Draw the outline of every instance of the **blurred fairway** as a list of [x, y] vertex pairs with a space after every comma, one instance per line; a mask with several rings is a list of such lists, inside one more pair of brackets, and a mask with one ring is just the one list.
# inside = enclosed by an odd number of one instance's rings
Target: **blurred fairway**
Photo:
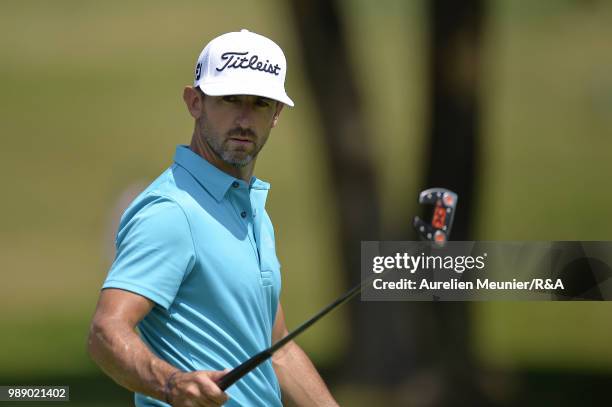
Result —
[[[109, 264], [114, 234], [109, 227], [118, 198], [130, 185], [148, 183], [170, 164], [176, 143], [188, 143], [193, 125], [182, 106], [181, 87], [190, 83], [196, 56], [208, 40], [223, 32], [245, 28], [273, 37], [286, 51], [288, 62], [288, 93], [296, 102], [296, 109], [286, 109], [257, 165], [257, 176], [273, 183], [267, 208], [275, 224], [279, 257], [283, 266], [283, 300], [289, 327], [295, 326], [342, 292], [330, 185], [312, 97], [304, 78], [287, 4], [281, 1], [175, 2], [13, 1], [0, 3], [0, 118], [0, 181], [4, 187], [0, 241], [0, 319], [3, 334], [0, 349], [0, 378], [79, 377], [98, 371], [84, 354], [87, 325]], [[484, 80], [483, 167], [479, 208], [476, 214], [477, 238], [485, 240], [610, 240], [612, 192], [606, 187], [612, 168], [612, 51], [612, 7], [606, 2], [539, 1], [529, 2], [493, 1], [487, 29]], [[421, 174], [424, 125], [425, 69], [423, 8], [418, 2], [345, 0], [345, 13], [355, 64], [378, 161], [385, 224], [413, 215]], [[612, 325], [606, 323], [612, 310], [609, 303], [474, 303], [477, 353], [485, 365], [518, 368], [525, 366], [612, 371]], [[346, 344], [345, 313], [340, 309], [297, 341], [322, 365], [338, 361]]]

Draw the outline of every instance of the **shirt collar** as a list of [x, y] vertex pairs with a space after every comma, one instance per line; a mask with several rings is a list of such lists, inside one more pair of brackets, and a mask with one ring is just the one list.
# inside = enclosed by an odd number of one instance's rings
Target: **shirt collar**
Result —
[[[176, 151], [174, 159], [175, 163], [181, 166], [193, 176], [217, 201], [221, 201], [224, 197], [230, 187], [236, 182], [242, 189], [247, 187], [246, 182], [236, 178], [222, 171], [194, 152], [187, 145], [178, 145]], [[249, 189], [267, 190], [270, 188], [270, 184], [253, 176], [248, 184]]]

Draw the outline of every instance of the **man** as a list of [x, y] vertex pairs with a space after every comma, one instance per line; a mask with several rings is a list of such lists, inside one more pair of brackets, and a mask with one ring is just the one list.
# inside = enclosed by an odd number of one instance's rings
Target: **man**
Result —
[[286, 62], [282, 51], [273, 41], [244, 29], [217, 37], [204, 48], [197, 62], [194, 86], [184, 88], [183, 99], [195, 122], [191, 145], [177, 147], [174, 164], [133, 201], [122, 217], [116, 242], [117, 254], [103, 287], [90, 330], [88, 349], [91, 356], [105, 372], [121, 385], [135, 392], [136, 406], [216, 406], [224, 404], [238, 406], [280, 406], [282, 397], [300, 406], [333, 406], [337, 405], [305, 353], [293, 341], [223, 393], [216, 383], [228, 370], [288, 334], [280, 301], [280, 268], [275, 252], [273, 228], [264, 206], [270, 185], [252, 176], [257, 156], [277, 122], [284, 105], [294, 106], [284, 89]]

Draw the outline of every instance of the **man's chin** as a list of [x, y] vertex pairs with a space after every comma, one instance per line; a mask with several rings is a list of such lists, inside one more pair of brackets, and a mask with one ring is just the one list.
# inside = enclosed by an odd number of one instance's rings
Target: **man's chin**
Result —
[[235, 155], [231, 155], [233, 156], [227, 157], [229, 156], [223, 157], [225, 162], [230, 165], [237, 168], [241, 168], [244, 167], [250, 163], [253, 159], [254, 158], [250, 155], [239, 157]]

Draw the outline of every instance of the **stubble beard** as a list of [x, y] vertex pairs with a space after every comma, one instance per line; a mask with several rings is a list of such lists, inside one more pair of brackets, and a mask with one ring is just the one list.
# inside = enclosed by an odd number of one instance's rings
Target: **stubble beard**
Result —
[[244, 133], [244, 129], [233, 129], [227, 133], [227, 137], [222, 136], [214, 129], [209, 126], [205, 118], [200, 125], [200, 135], [216, 156], [226, 163], [236, 168], [243, 168], [253, 161], [257, 156], [266, 141], [258, 143], [258, 138], [251, 130], [246, 130], [251, 132], [251, 137], [254, 141], [254, 150], [247, 155], [245, 149], [233, 149], [229, 140], [229, 135]]

